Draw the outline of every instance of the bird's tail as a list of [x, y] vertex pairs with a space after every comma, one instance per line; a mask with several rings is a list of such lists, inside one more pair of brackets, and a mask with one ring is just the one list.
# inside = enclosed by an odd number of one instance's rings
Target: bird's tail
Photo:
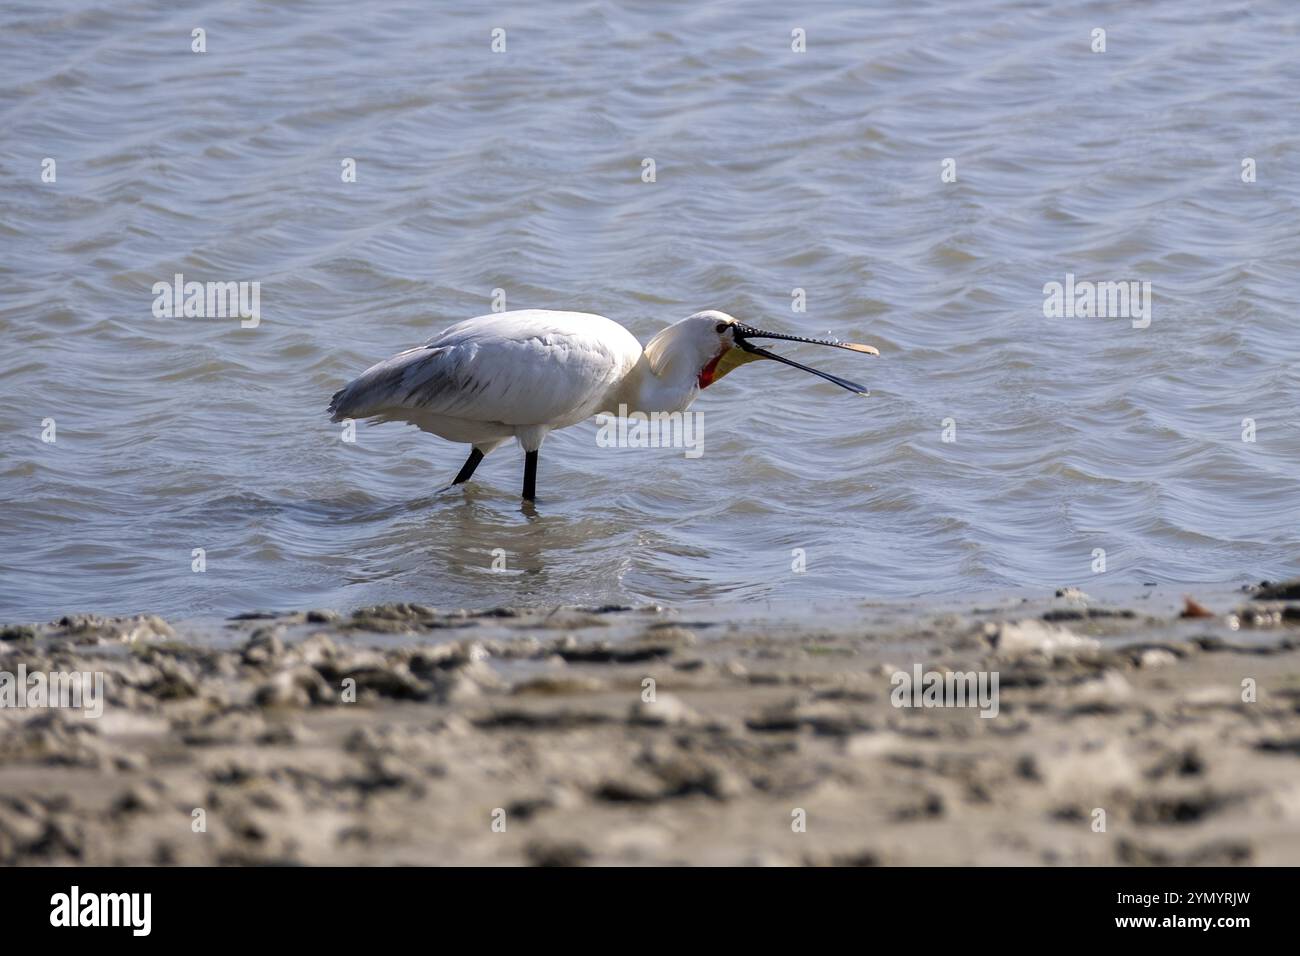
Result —
[[437, 357], [444, 349], [422, 346], [406, 350], [371, 367], [334, 394], [327, 410], [334, 422], [370, 417], [395, 407], [401, 407], [409, 396], [411, 381], [407, 377], [413, 366], [417, 366]]
[[345, 418], [350, 417], [342, 412], [345, 398], [345, 393], [349, 390], [346, 386], [333, 394], [326, 412], [331, 415], [331, 421], [336, 422], [342, 421]]

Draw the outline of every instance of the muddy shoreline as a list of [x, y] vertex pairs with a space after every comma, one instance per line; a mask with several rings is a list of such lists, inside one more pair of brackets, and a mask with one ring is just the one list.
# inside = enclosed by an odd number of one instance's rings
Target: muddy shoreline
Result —
[[[446, 611], [405, 604], [337, 613], [254, 614], [204, 629], [154, 618], [72, 617], [48, 624], [0, 626], [0, 673], [103, 674], [102, 716], [70, 708], [0, 706], [0, 863], [11, 865], [469, 864], [1020, 865], [1298, 864], [1300, 855], [1300, 586], [1224, 596], [1182, 618], [1175, 602], [1101, 602], [1071, 588], [1041, 599], [933, 612], [864, 606], [795, 620], [724, 620], [655, 608]], [[898, 706], [899, 673], [996, 676], [996, 706]]]

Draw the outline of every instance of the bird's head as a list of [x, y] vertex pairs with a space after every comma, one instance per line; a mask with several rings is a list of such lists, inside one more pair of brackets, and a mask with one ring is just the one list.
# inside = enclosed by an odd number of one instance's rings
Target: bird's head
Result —
[[[772, 360], [800, 369], [855, 393], [867, 394], [866, 388], [832, 374], [806, 366], [758, 346], [754, 340], [771, 339], [834, 347], [872, 355], [880, 354], [871, 346], [826, 339], [809, 338], [761, 330], [745, 324], [724, 312], [706, 309], [670, 326], [661, 336], [671, 333], [671, 350], [688, 353], [698, 372], [698, 384], [701, 389], [706, 388], [738, 366], [762, 359]], [[662, 351], [667, 352], [669, 343], [664, 341]], [[652, 342], [647, 352], [657, 344]]]

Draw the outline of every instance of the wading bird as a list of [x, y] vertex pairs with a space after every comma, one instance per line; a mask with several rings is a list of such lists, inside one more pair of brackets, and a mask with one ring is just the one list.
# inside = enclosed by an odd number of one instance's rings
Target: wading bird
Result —
[[539, 447], [549, 431], [574, 425], [602, 412], [617, 414], [621, 406], [644, 414], [685, 411], [701, 391], [741, 364], [765, 358], [798, 368], [855, 393], [866, 394], [866, 388], [826, 372], [809, 367], [755, 345], [754, 339], [772, 339], [821, 345], [878, 355], [872, 346], [767, 332], [743, 324], [724, 312], [701, 311], [658, 332], [643, 349], [632, 334], [612, 320], [595, 314], [540, 310], [522, 310], [481, 316], [456, 323], [421, 347], [411, 348], [371, 367], [334, 395], [328, 409], [334, 420], [404, 421], [450, 441], [472, 444], [472, 451], [452, 484], [466, 483], [486, 454], [513, 437], [526, 452], [523, 499], [534, 501]]

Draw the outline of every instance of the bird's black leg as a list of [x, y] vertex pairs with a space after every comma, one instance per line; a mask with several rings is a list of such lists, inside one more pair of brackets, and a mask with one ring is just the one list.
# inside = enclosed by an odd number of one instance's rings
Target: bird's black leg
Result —
[[477, 448], [473, 448], [467, 460], [453, 482], [453, 485], [466, 482], [471, 478], [480, 462], [484, 459], [484, 454]]
[[523, 494], [523, 500], [534, 501], [538, 458], [538, 450], [526, 452]]

